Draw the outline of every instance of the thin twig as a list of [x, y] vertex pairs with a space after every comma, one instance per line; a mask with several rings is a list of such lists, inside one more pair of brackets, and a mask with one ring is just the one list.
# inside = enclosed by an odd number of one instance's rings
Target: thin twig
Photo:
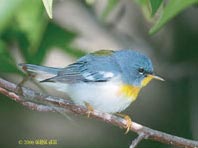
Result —
[[[71, 102], [70, 100], [56, 97], [41, 93], [35, 91], [31, 89], [26, 87], [22, 87], [23, 95], [24, 96], [20, 96], [17, 89], [16, 90], [17, 85], [15, 84], [0, 78], [0, 93], [4, 94], [5, 95], [9, 98], [31, 109], [38, 111], [50, 111], [67, 112], [71, 112], [77, 114], [83, 115], [87, 115], [87, 109], [81, 106], [79, 106]], [[191, 148], [198, 148], [198, 141], [196, 141], [190, 140], [175, 136], [159, 131], [149, 128], [137, 123], [133, 122], [131, 127], [130, 130], [134, 132], [139, 134], [144, 133], [145, 137], [142, 138], [147, 139], [149, 139], [154, 140], [159, 142], [176, 146], [180, 147]], [[106, 122], [113, 125], [118, 126], [125, 129], [127, 121], [124, 119], [120, 117], [111, 114], [99, 112], [95, 110], [90, 114], [92, 118], [93, 117]], [[39, 102], [45, 102], [42, 104], [38, 104], [38, 99], [39, 100], [41, 100]], [[28, 98], [27, 100], [23, 98]], [[141, 139], [142, 137], [138, 138]]]
[[132, 142], [129, 148], [135, 148], [143, 139], [147, 139], [147, 135], [143, 134], [145, 133], [140, 133], [138, 136], [138, 137], [133, 140], [132, 141]]

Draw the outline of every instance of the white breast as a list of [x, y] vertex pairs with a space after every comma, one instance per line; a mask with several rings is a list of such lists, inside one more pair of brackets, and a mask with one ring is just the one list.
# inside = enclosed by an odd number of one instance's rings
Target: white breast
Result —
[[59, 83], [46, 83], [47, 85], [52, 87], [60, 91], [67, 93], [67, 94], [74, 102], [75, 103], [80, 105], [85, 106], [85, 102], [89, 103], [94, 109], [99, 110], [103, 112], [113, 113], [120, 112], [127, 108], [130, 104], [132, 100], [123, 95], [121, 95], [120, 91], [121, 83], [118, 83], [114, 81], [110, 81], [112, 82], [108, 82], [88, 83], [69, 84]]
[[119, 93], [120, 89], [120, 84], [116, 84], [113, 82], [102, 82], [100, 83], [85, 83], [73, 84], [68, 86], [67, 93], [73, 100], [76, 104], [83, 105], [84, 107], [85, 103], [85, 102], [89, 103], [94, 109], [99, 110], [103, 112], [107, 112], [111, 113], [120, 112], [122, 111], [129, 106], [132, 101], [130, 100], [132, 99], [127, 98]]

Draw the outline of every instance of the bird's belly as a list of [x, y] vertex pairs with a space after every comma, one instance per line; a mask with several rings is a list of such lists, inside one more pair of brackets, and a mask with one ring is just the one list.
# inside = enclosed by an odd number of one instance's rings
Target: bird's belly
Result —
[[85, 102], [89, 103], [94, 109], [99, 110], [103, 112], [113, 113], [120, 112], [127, 108], [129, 106], [133, 99], [130, 98], [126, 95], [122, 95], [124, 94], [120, 93], [120, 85], [116, 85], [112, 82], [101, 82], [101, 83], [94, 84], [96, 83], [88, 83], [90, 84], [85, 83], [75, 84], [69, 85], [67, 89], [67, 93], [72, 99], [76, 104], [83, 105], [84, 107], [85, 103]]

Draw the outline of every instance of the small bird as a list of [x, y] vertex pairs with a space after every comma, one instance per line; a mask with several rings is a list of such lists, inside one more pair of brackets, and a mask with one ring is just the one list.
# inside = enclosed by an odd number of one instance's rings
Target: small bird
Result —
[[[29, 64], [18, 64], [26, 71], [38, 74], [49, 74], [53, 76], [39, 82], [44, 83], [54, 88], [59, 91], [66, 93], [76, 104], [84, 106], [91, 110], [93, 109], [108, 113], [119, 113], [124, 110], [134, 101], [135, 101], [141, 89], [149, 83], [152, 79], [156, 79], [164, 81], [164, 79], [154, 74], [152, 63], [150, 59], [145, 55], [136, 51], [129, 49], [125, 49], [116, 51], [108, 50], [100, 50], [86, 55], [77, 60], [76, 62], [69, 65], [64, 68], [56, 68], [50, 67], [40, 66]], [[126, 119], [131, 119], [129, 118], [126, 117]]]

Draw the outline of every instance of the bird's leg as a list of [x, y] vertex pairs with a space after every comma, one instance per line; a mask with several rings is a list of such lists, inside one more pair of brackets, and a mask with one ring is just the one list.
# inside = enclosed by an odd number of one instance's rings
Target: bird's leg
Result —
[[127, 115], [119, 113], [116, 113], [116, 115], [117, 115], [124, 118], [126, 120], [126, 124], [125, 128], [126, 128], [125, 134], [127, 134], [129, 131], [132, 125], [132, 121], [130, 117]]
[[90, 116], [91, 112], [95, 111], [94, 110], [94, 109], [89, 103], [85, 102], [84, 103], [88, 111], [87, 112], [88, 119]]
[[22, 87], [28, 80], [33, 78], [36, 76], [33, 74], [28, 73], [28, 75], [24, 77], [23, 77], [22, 81], [21, 81], [17, 84], [16, 88], [19, 94], [19, 95], [23, 96], [23, 92]]
[[27, 72], [27, 75], [24, 77], [23, 77], [22, 81], [17, 84], [16, 88], [19, 94], [19, 95], [23, 96], [22, 86], [30, 79], [29, 77], [31, 77], [31, 78], [34, 77], [32, 73], [31, 75], [27, 70], [27, 67], [26, 66], [22, 66], [22, 69], [26, 72]]

